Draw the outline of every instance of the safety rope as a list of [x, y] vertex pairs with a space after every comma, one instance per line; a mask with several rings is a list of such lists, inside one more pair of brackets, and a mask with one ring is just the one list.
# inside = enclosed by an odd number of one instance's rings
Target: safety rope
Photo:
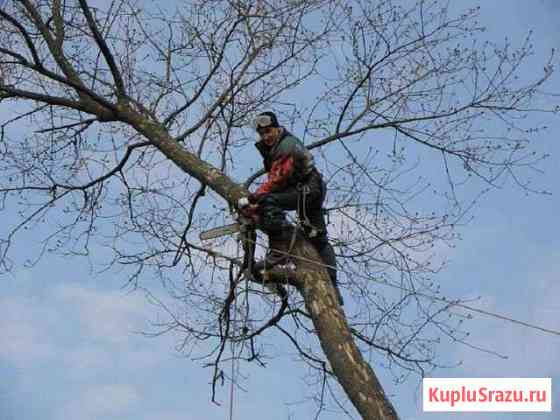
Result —
[[[235, 379], [235, 348], [236, 344], [234, 340], [230, 342], [231, 360], [230, 385], [229, 404], [229, 415], [228, 419], [233, 420], [234, 397]], [[234, 284], [233, 287], [234, 288], [233, 293], [234, 294], [232, 303], [233, 307], [233, 315], [229, 322], [232, 322], [233, 329], [236, 327], [237, 309], [237, 300], [235, 294], [235, 290], [236, 284]], [[239, 259], [239, 240], [238, 245], [236, 249], [236, 258]]]
[[[382, 285], [401, 290], [432, 301], [437, 302], [444, 303], [448, 305], [457, 307], [468, 311], [491, 317], [539, 331], [549, 334], [560, 336], [560, 331], [551, 329], [504, 315], [461, 303], [457, 300], [453, 300], [448, 298], [435, 296], [407, 288], [403, 286], [386, 281], [379, 280], [373, 277], [366, 276], [356, 273], [352, 273], [327, 264], [296, 255], [290, 255], [294, 259], [312, 263], [327, 269], [331, 268], [343, 273], [351, 277], [356, 277], [375, 282]], [[255, 240], [255, 244], [267, 250], [267, 247]]]
[[[242, 335], [246, 334], [248, 330], [249, 309], [249, 278], [252, 274], [253, 270], [255, 247], [257, 243], [255, 230], [251, 223], [242, 217], [238, 219], [241, 226], [240, 234], [237, 240], [236, 259], [239, 260], [240, 247], [243, 246], [244, 256], [244, 260], [240, 269], [246, 271], [243, 273], [245, 284], [245, 315], [243, 320]], [[232, 356], [231, 365], [231, 376], [229, 410], [229, 420], [233, 420], [234, 407], [235, 403], [235, 378], [237, 373], [235, 365], [237, 355], [235, 349], [236, 344], [233, 340], [230, 347]], [[237, 299], [234, 295], [233, 304], [233, 310], [234, 314], [232, 319], [234, 328], [237, 322]]]
[[244, 251], [244, 267], [245, 271], [244, 275], [245, 287], [245, 316], [242, 333], [245, 334], [248, 330], [247, 325], [249, 317], [249, 277], [252, 276], [254, 260], [256, 239], [256, 234], [255, 227], [249, 223], [242, 224], [241, 234], [238, 243], [238, 250], [240, 241], [242, 242]]

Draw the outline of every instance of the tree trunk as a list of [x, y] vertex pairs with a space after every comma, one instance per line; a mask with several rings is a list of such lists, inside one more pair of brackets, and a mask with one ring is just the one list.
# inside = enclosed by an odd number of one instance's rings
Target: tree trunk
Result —
[[[321, 262], [318, 254], [312, 245], [302, 240], [298, 240], [292, 254], [303, 259], [297, 260], [296, 285], [303, 297], [308, 311], [311, 316], [323, 350], [339, 382], [363, 419], [372, 420], [394, 420], [398, 418], [396, 412], [387, 398], [374, 372], [364, 359], [355, 343], [344, 314], [337, 300], [336, 293], [325, 268], [312, 262]], [[186, 150], [179, 143], [173, 139], [165, 128], [132, 110], [126, 110], [123, 115], [127, 121], [149, 140], [168, 158], [184, 171], [212, 189], [234, 206], [238, 199], [249, 192], [243, 187], [235, 183], [219, 170]]]
[[338, 302], [336, 292], [324, 267], [310, 261], [320, 261], [320, 257], [310, 243], [298, 243], [293, 252], [299, 259], [296, 281], [298, 290], [303, 297], [308, 311], [311, 316], [314, 326], [324, 352], [338, 381], [363, 419], [372, 420], [394, 420], [398, 419], [397, 413], [385, 394], [381, 385], [372, 369], [364, 359], [355, 342], [343, 311]]

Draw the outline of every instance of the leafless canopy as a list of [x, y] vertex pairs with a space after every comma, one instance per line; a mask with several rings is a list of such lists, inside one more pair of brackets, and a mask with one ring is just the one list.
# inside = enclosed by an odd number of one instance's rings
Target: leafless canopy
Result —
[[14, 268], [19, 238], [29, 238], [29, 230], [42, 247], [27, 249], [31, 263], [48, 253], [87, 257], [97, 269], [123, 267], [131, 286], [154, 290], [157, 277], [175, 300], [159, 301], [171, 320], [159, 328], [181, 333], [182, 350], [213, 366], [215, 383], [223, 374], [225, 343], [237, 342], [237, 359], [264, 364], [268, 341], [279, 336], [318, 372], [320, 408], [329, 389], [330, 368], [310, 336], [315, 330], [300, 295], [289, 285], [267, 286], [246, 281], [237, 268], [242, 258], [234, 238], [210, 244], [198, 241], [199, 231], [229, 221], [232, 200], [195, 171], [186, 171], [147, 134], [154, 124], [192, 155], [241, 183], [252, 184], [259, 174], [250, 119], [259, 111], [272, 109], [312, 150], [329, 184], [330, 235], [339, 257], [340, 281], [346, 297], [347, 320], [359, 346], [387, 364], [399, 381], [410, 372], [423, 372], [436, 366], [435, 346], [442, 336], [464, 342], [463, 314], [453, 310], [453, 304], [425, 298], [440, 295], [434, 276], [445, 262], [441, 254], [457, 240], [457, 226], [468, 221], [469, 211], [479, 194], [510, 181], [531, 192], [528, 176], [542, 157], [531, 152], [529, 141], [542, 127], [527, 127], [524, 119], [529, 113], [550, 111], [541, 106], [543, 87], [552, 70], [552, 60], [537, 64], [534, 81], [518, 78], [520, 67], [534, 64], [530, 38], [517, 47], [484, 41], [484, 29], [476, 22], [478, 9], [454, 11], [441, 0], [396, 1], [281, 0], [277, 1], [192, 0], [161, 2], [125, 0], [6, 0], [0, 10], [0, 92], [1, 110], [0, 209], [4, 212], [0, 242], [0, 262], [3, 273]]

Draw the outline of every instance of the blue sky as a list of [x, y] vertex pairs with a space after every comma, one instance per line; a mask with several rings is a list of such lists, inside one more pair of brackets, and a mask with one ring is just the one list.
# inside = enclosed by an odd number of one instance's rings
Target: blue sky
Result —
[[[31, 269], [18, 269], [13, 276], [1, 278], [0, 364], [0, 420], [33, 419], [52, 420], [210, 420], [227, 418], [227, 388], [220, 390], [221, 407], [210, 403], [209, 371], [176, 351], [177, 337], [170, 335], [149, 339], [137, 332], [148, 330], [150, 321], [156, 321], [161, 314], [146, 299], [141, 290], [131, 293], [121, 287], [123, 282], [116, 271], [93, 276], [82, 260], [63, 260], [52, 257]], [[482, 297], [474, 305], [560, 331], [560, 240], [558, 222], [560, 190], [556, 175], [560, 169], [559, 122], [543, 115], [538, 121], [546, 121], [551, 128], [537, 138], [536, 148], [552, 155], [543, 165], [544, 174], [534, 180], [553, 196], [527, 195], [515, 188], [503, 188], [485, 197], [476, 209], [474, 222], [461, 230], [463, 240], [446, 252], [452, 263], [439, 277], [448, 297]], [[417, 377], [395, 387], [385, 371], [379, 368], [379, 360], [372, 361], [402, 418], [407, 420], [461, 418], [489, 420], [525, 418], [551, 420], [559, 417], [560, 338], [477, 315], [469, 325], [472, 343], [507, 356], [505, 360], [455, 343], [445, 343], [438, 349], [444, 360], [464, 362], [460, 367], [435, 371], [435, 376], [518, 377], [553, 377], [553, 412], [548, 414], [430, 414], [421, 412], [421, 392]], [[247, 393], [237, 389], [234, 419], [310, 419], [315, 407], [304, 402], [309, 390], [304, 381], [305, 367], [295, 362], [292, 349], [279, 345], [266, 369], [253, 367], [245, 370]], [[515, 43], [533, 28], [536, 48], [543, 56], [553, 47], [560, 47], [557, 23], [560, 17], [560, 4], [552, 0], [484, 2], [481, 22], [489, 27], [486, 36], [499, 40], [508, 35]], [[560, 95], [560, 75], [554, 75], [551, 89]], [[29, 234], [20, 250], [34, 246], [33, 235]], [[323, 419], [341, 419], [340, 413], [324, 413]]]

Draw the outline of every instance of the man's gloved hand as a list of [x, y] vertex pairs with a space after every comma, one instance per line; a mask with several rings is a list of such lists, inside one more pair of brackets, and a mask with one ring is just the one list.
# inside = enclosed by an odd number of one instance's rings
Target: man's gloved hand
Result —
[[243, 197], [238, 200], [238, 208], [242, 209], [250, 205], [258, 205], [266, 196], [266, 194], [260, 194], [250, 193], [247, 197]]
[[248, 197], [243, 197], [239, 199], [237, 204], [239, 209], [243, 209], [249, 206], [251, 203]]
[[258, 205], [250, 203], [249, 197], [243, 197], [238, 200], [237, 205], [239, 210], [242, 215], [250, 219], [253, 223], [257, 223], [259, 218], [257, 211], [258, 211]]

